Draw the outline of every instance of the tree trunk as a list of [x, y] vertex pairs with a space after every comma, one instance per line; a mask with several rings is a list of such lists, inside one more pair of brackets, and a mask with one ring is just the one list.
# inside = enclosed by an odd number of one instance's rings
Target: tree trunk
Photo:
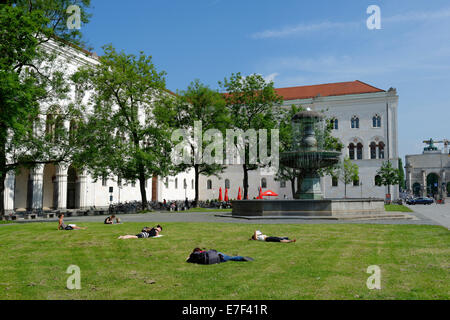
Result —
[[249, 188], [248, 181], [248, 169], [246, 165], [244, 163], [243, 168], [244, 176], [243, 180], [244, 198], [245, 199], [249, 198], [248, 197], [248, 186]]
[[4, 216], [5, 214], [4, 200], [5, 182], [7, 172], [6, 167], [6, 151], [5, 144], [6, 146], [6, 141], [1, 141], [0, 144], [0, 196], [0, 216]]
[[346, 193], [346, 188], [347, 184], [345, 182], [344, 185], [344, 198], [347, 198]]
[[291, 185], [292, 195], [292, 199], [295, 199], [295, 195], [296, 191], [295, 186], [295, 177], [291, 179], [290, 178]]
[[196, 207], [198, 206], [199, 196], [199, 164], [195, 164], [194, 166], [195, 176], [195, 194], [194, 207]]
[[142, 203], [142, 208], [143, 210], [147, 209], [147, 205], [148, 205], [146, 193], [145, 182], [146, 181], [144, 168], [143, 168], [142, 164], [139, 164], [138, 169], [139, 167], [139, 180], [140, 188]]

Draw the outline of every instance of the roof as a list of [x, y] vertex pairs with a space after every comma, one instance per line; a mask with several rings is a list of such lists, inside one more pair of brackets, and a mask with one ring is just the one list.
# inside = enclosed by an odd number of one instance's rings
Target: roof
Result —
[[277, 94], [283, 97], [283, 100], [290, 100], [314, 98], [320, 95], [321, 97], [347, 95], [368, 93], [385, 92], [385, 90], [380, 89], [358, 80], [355, 81], [313, 85], [282, 88], [276, 88], [275, 90]]

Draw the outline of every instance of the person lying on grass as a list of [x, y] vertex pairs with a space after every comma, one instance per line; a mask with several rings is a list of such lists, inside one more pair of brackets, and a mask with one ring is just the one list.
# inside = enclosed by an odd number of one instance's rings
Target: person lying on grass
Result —
[[213, 249], [207, 250], [204, 248], [203, 250], [197, 247], [193, 249], [192, 253], [191, 253], [186, 262], [202, 264], [212, 264], [221, 263], [229, 261], [253, 261], [253, 259], [249, 257], [239, 256], [231, 256], [217, 251]]
[[140, 233], [136, 235], [129, 235], [119, 236], [118, 240], [119, 239], [133, 239], [144, 238], [155, 237], [159, 235], [159, 234], [162, 230], [162, 226], [158, 224], [157, 226], [152, 228], [146, 227], [144, 227]]
[[258, 230], [257, 229], [249, 240], [256, 240], [270, 242], [281, 242], [285, 243], [296, 242], [296, 239], [292, 239], [291, 241], [288, 237], [279, 237], [269, 236], [262, 234], [262, 232]]
[[83, 229], [87, 229], [87, 227], [79, 227], [74, 224], [70, 224], [68, 225], [64, 224], [63, 220], [64, 216], [64, 214], [61, 214], [60, 213], [59, 218], [58, 230], [66, 230]]
[[111, 215], [111, 216], [106, 218], [104, 222], [106, 224], [119, 224], [121, 223], [120, 218], [116, 217], [115, 215]]

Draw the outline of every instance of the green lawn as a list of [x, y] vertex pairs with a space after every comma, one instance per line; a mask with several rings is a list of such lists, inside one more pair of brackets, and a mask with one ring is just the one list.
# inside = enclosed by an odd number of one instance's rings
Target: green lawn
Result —
[[390, 205], [385, 205], [385, 210], [389, 212], [412, 212], [414, 211], [404, 205], [388, 204]]
[[[0, 227], [0, 299], [230, 299], [449, 299], [450, 283], [450, 233], [446, 228], [435, 226], [407, 225], [330, 224], [268, 225], [193, 223], [165, 223], [162, 238], [117, 240], [118, 235], [137, 233], [142, 227], [152, 223], [127, 223], [107, 226], [101, 223], [80, 223], [79, 226], [88, 226], [88, 230], [56, 231], [56, 223], [9, 224]], [[190, 252], [196, 246], [214, 248], [229, 254], [238, 254], [253, 257], [254, 262], [231, 262], [215, 265], [195, 265], [184, 262]], [[259, 229], [269, 235], [296, 237], [297, 243], [270, 243], [248, 240], [254, 229]], [[77, 264], [81, 269], [81, 290], [68, 290], [65, 285], [69, 275], [65, 273], [68, 265]], [[378, 265], [381, 269], [381, 290], [368, 290], [366, 268], [371, 265]]]

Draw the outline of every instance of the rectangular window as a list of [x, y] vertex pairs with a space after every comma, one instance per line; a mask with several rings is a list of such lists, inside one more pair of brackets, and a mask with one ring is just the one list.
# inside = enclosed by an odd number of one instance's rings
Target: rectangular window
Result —
[[108, 176], [104, 175], [102, 177], [102, 186], [107, 186], [107, 177]]
[[282, 181], [284, 180], [280, 181], [280, 188], [286, 188], [286, 181]]
[[336, 177], [332, 177], [332, 187], [338, 187], [338, 178]]

